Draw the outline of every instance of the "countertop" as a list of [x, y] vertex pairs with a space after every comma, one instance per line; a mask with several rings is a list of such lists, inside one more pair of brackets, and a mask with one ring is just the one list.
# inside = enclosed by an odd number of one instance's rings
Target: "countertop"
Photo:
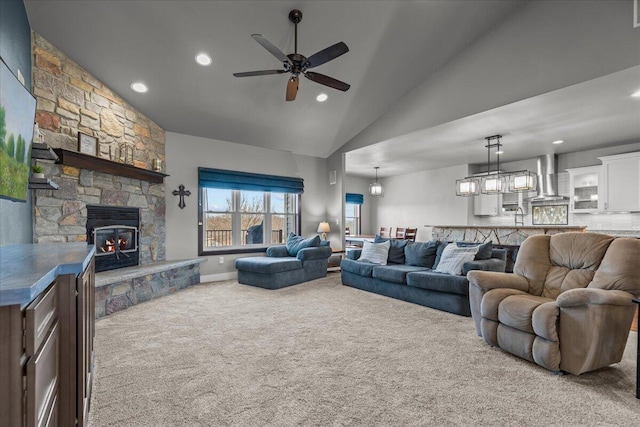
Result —
[[0, 306], [14, 305], [18, 304], [22, 306], [26, 305], [32, 301], [43, 291], [60, 275], [73, 274], [77, 276], [85, 270], [95, 252], [95, 246], [80, 242], [78, 243], [53, 243], [12, 245], [0, 247]]
[[424, 227], [444, 228], [459, 229], [479, 228], [488, 229], [486, 228], [495, 229], [558, 229], [579, 230], [583, 230], [587, 228], [586, 226], [553, 225], [486, 225], [425, 225]]

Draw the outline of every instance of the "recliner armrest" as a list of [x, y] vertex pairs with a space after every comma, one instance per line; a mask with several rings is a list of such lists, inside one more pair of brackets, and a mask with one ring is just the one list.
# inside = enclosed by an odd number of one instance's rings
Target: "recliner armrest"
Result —
[[556, 300], [558, 306], [562, 308], [579, 306], [591, 304], [596, 305], [617, 305], [622, 306], [629, 305], [633, 305], [633, 295], [625, 291], [617, 290], [608, 290], [593, 288], [578, 288], [566, 291], [560, 294]]
[[266, 253], [267, 257], [288, 257], [289, 255], [285, 245], [275, 245], [267, 248]]
[[310, 247], [302, 249], [297, 253], [297, 258], [302, 261], [316, 259], [321, 259], [325, 258], [328, 259], [332, 253], [332, 249], [326, 246], [324, 247]]
[[467, 277], [471, 286], [475, 286], [485, 292], [491, 289], [500, 288], [508, 288], [520, 290], [527, 293], [529, 289], [529, 283], [525, 277], [513, 273], [509, 273], [488, 271], [473, 270], [468, 272]]

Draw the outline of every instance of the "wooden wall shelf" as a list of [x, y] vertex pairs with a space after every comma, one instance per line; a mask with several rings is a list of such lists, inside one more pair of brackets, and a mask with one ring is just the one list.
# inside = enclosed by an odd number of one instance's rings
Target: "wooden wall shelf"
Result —
[[147, 181], [151, 183], [163, 183], [164, 177], [169, 175], [162, 173], [136, 167], [131, 165], [119, 163], [93, 156], [63, 149], [53, 149], [59, 159], [56, 163], [115, 175]]

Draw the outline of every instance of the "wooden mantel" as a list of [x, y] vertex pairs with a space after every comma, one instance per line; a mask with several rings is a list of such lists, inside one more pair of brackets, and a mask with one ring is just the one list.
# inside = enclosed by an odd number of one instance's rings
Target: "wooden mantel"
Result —
[[110, 174], [147, 181], [151, 183], [163, 183], [164, 177], [170, 176], [166, 174], [136, 167], [131, 165], [118, 163], [113, 161], [81, 153], [58, 148], [53, 150], [59, 157], [56, 163]]

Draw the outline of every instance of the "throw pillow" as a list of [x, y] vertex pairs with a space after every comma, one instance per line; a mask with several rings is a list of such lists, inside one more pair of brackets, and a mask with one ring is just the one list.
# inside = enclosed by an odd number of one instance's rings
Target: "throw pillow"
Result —
[[318, 247], [320, 244], [320, 237], [316, 235], [316, 236], [306, 239], [291, 232], [287, 237], [286, 246], [289, 256], [295, 257], [300, 250], [309, 247]]
[[456, 242], [457, 247], [473, 247], [478, 246], [478, 251], [475, 257], [475, 260], [483, 260], [490, 259], [492, 255], [492, 240], [484, 243], [464, 242]]
[[321, 240], [319, 246], [322, 247], [330, 247], [330, 241], [326, 240]]
[[478, 250], [478, 246], [463, 247], [459, 247], [456, 245], [447, 245], [443, 251], [439, 265], [435, 271], [437, 272], [455, 275], [461, 275], [463, 264], [466, 262], [473, 261]]
[[365, 240], [363, 247], [361, 255], [359, 259], [361, 261], [366, 261], [375, 264], [386, 265], [388, 257], [390, 246], [390, 242], [388, 241], [380, 243], [373, 243]]
[[434, 264], [436, 256], [436, 252], [438, 245], [438, 241], [429, 241], [427, 242], [409, 242], [405, 249], [406, 264], [408, 265], [432, 268]]
[[390, 241], [390, 247], [388, 257], [388, 263], [399, 264], [405, 264], [405, 248], [409, 241], [402, 239], [394, 239], [384, 238], [378, 235], [376, 235], [374, 239], [374, 243], [381, 243], [386, 241]]
[[440, 262], [444, 249], [447, 247], [450, 242], [442, 241], [438, 241], [438, 244], [436, 252], [436, 256], [432, 269], [436, 270]]

